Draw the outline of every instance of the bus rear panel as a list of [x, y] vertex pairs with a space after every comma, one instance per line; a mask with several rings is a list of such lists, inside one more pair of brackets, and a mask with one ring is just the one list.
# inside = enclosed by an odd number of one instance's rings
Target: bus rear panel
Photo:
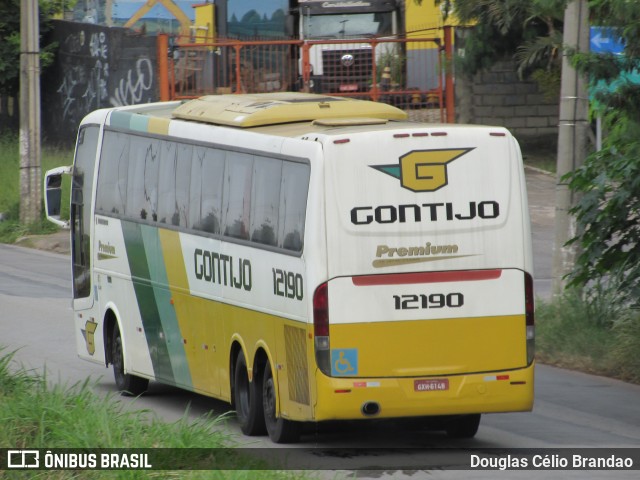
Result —
[[504, 129], [487, 127], [435, 127], [405, 125], [405, 130], [381, 130], [374, 135], [354, 129], [326, 142], [327, 261], [329, 278], [323, 286], [326, 315], [315, 317], [316, 348], [318, 395], [317, 419], [442, 415], [531, 410], [533, 399], [533, 311], [529, 220], [520, 153], [516, 142]]

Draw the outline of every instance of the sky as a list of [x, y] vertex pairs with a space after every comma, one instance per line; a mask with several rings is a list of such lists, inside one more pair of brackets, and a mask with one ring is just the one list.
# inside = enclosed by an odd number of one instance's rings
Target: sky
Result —
[[[237, 18], [241, 18], [244, 14], [251, 10], [255, 10], [261, 15], [266, 14], [269, 18], [274, 10], [281, 9], [286, 12], [288, 7], [288, 0], [228, 0], [228, 13], [229, 19], [234, 13]], [[127, 19], [134, 15], [137, 10], [145, 4], [147, 0], [115, 0], [113, 3], [113, 19]], [[174, 17], [164, 6], [157, 4], [142, 18], [155, 18], [170, 19]], [[196, 0], [173, 0], [187, 15], [192, 21], [194, 18], [194, 11], [192, 5], [200, 3], [205, 3], [205, 0], [200, 1]]]
[[[141, 8], [146, 2], [146, 0], [116, 0], [113, 2], [112, 17], [115, 19], [127, 19], [133, 16], [137, 10]], [[165, 7], [158, 3], [142, 18], [149, 18], [171, 19], [175, 18]], [[193, 21], [195, 16], [194, 10], [191, 6], [198, 3], [204, 3], [204, 1], [200, 2], [192, 0], [173, 0], [176, 5], [180, 7], [189, 18]]]

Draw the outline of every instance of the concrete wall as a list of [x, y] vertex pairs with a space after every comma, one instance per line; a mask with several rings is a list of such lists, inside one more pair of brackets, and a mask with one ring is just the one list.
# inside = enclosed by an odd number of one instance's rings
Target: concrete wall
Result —
[[51, 38], [58, 43], [55, 63], [41, 79], [42, 103], [42, 135], [48, 143], [73, 144], [80, 120], [88, 113], [99, 108], [123, 105], [130, 105], [157, 101], [159, 97], [157, 66], [157, 55], [156, 38], [133, 35], [128, 29], [107, 27], [91, 24], [55, 20]]
[[519, 81], [513, 61], [501, 61], [487, 71], [478, 73], [472, 78], [456, 78], [456, 123], [467, 123], [497, 125], [506, 127], [522, 142], [539, 142], [557, 136], [559, 108], [558, 99], [546, 99], [535, 81]]

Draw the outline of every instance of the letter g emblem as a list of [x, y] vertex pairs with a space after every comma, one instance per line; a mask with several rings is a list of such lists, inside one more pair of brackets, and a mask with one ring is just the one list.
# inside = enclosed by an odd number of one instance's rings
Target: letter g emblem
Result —
[[447, 164], [472, 150], [465, 147], [465, 149], [423, 150], [413, 151], [401, 157], [400, 158], [400, 167], [401, 173], [400, 177], [401, 185], [405, 188], [415, 192], [433, 192], [447, 185], [448, 181], [447, 168]]

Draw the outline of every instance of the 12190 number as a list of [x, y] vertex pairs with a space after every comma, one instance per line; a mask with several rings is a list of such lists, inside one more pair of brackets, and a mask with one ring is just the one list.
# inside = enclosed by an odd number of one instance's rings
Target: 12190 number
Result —
[[286, 297], [292, 299], [303, 300], [303, 279], [301, 274], [285, 271], [281, 269], [272, 268], [273, 278], [274, 295]]
[[458, 308], [464, 306], [464, 295], [456, 292], [447, 294], [436, 293], [427, 295], [425, 294], [393, 295], [395, 310], [420, 309]]

